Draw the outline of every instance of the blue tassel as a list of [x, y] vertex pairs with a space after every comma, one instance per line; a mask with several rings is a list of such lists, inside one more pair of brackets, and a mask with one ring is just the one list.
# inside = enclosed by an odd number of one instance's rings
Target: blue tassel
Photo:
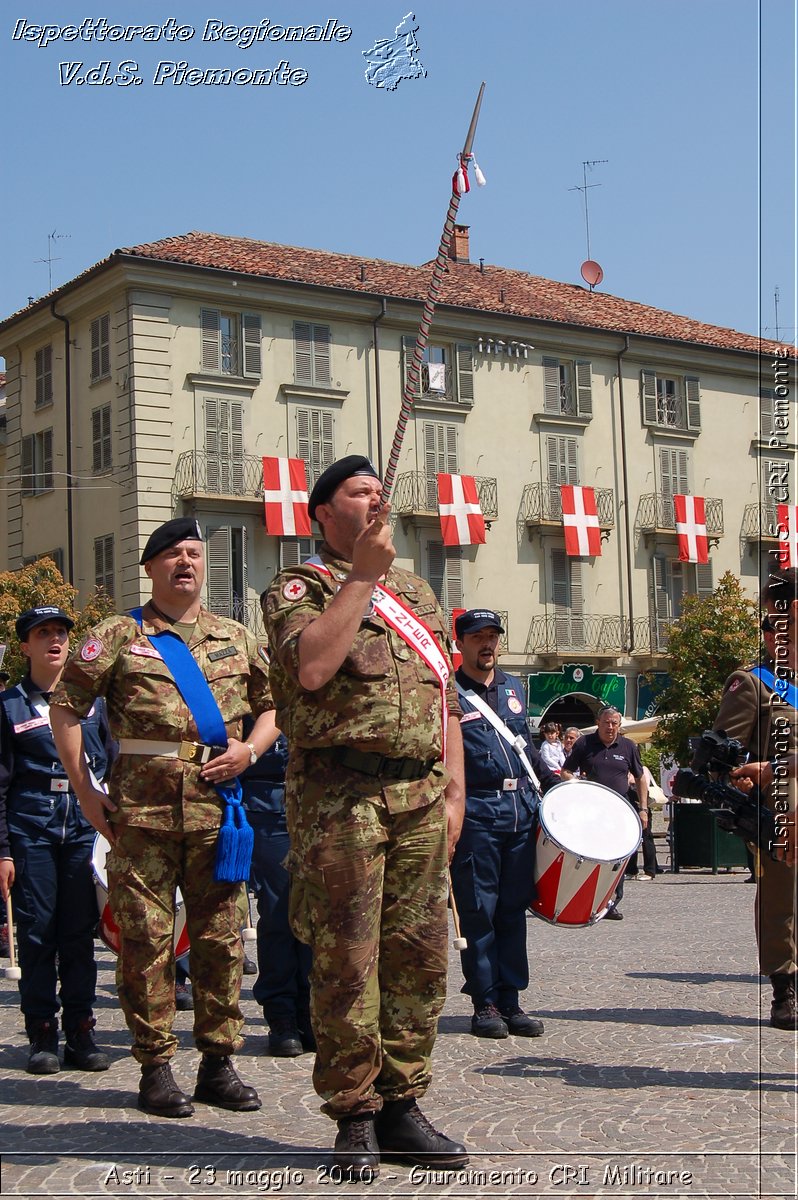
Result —
[[215, 881], [232, 883], [247, 882], [249, 879], [254, 842], [254, 833], [248, 822], [241, 800], [241, 788], [238, 784], [235, 788], [217, 788], [225, 801], [225, 809], [219, 833], [214, 874]]

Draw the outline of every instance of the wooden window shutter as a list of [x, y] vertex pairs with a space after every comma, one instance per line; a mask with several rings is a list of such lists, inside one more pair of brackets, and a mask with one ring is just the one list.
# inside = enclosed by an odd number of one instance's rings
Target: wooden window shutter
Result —
[[308, 470], [308, 483], [312, 487], [311, 479], [312, 475], [311, 468], [310, 429], [310, 410], [300, 408], [296, 409], [296, 436], [297, 456], [304, 461]]
[[714, 590], [712, 562], [711, 560], [706, 563], [695, 563], [695, 572], [696, 592], [698, 596], [705, 597], [711, 595]]
[[35, 468], [35, 434], [21, 438], [21, 495], [26, 496], [34, 494], [36, 489]]
[[660, 448], [659, 452], [660, 462], [660, 489], [663, 495], [668, 498], [672, 498], [675, 490], [674, 485], [674, 472], [673, 453], [670, 449]]
[[331, 334], [330, 327], [325, 325], [314, 325], [312, 329], [313, 337], [313, 383], [319, 386], [329, 385], [331, 381]]
[[566, 556], [566, 562], [570, 569], [569, 589], [570, 593], [570, 605], [572, 613], [580, 615], [584, 613], [584, 595], [582, 573], [582, 562], [580, 558]]
[[107, 376], [110, 372], [110, 314], [105, 314], [100, 319], [100, 337], [101, 341], [100, 372], [102, 377]]
[[48, 490], [52, 489], [54, 485], [53, 470], [53, 433], [52, 429], [44, 430], [41, 436], [41, 443], [42, 449], [41, 460], [40, 485], [43, 490]]
[[[239, 401], [230, 401], [229, 406], [230, 453], [230, 494], [239, 495], [243, 494], [244, 472], [243, 404]], [[246, 529], [242, 535], [245, 537]]]
[[295, 383], [313, 384], [312, 333], [310, 324], [306, 322], [294, 322], [295, 377]]
[[577, 439], [571, 437], [563, 439], [565, 443], [566, 465], [566, 477], [562, 482], [572, 485], [578, 485], [579, 479], [577, 453]]
[[570, 576], [567, 557], [564, 550], [556, 549], [551, 551], [552, 585], [552, 599], [555, 609], [564, 610], [569, 609], [570, 599], [569, 588]]
[[689, 494], [688, 467], [688, 452], [685, 450], [679, 450], [675, 452], [675, 482], [677, 483], [676, 494]]
[[220, 310], [202, 308], [200, 315], [201, 339], [201, 365], [203, 370], [218, 373], [221, 368], [221, 341]]
[[773, 436], [775, 429], [774, 423], [775, 409], [774, 404], [775, 398], [775, 394], [773, 390], [768, 388], [763, 388], [760, 392], [760, 414], [759, 437], [763, 439]]
[[101, 419], [102, 409], [96, 409], [92, 411], [92, 467], [94, 471], [100, 471], [102, 468], [102, 423]]
[[586, 418], [592, 417], [592, 367], [590, 361], [580, 360], [575, 363], [575, 374], [577, 397], [577, 415]]
[[312, 409], [310, 413], [311, 447], [311, 467], [314, 478], [318, 478], [324, 470], [321, 444], [322, 426], [322, 415], [319, 409]]
[[208, 609], [213, 613], [224, 616], [230, 615], [232, 592], [231, 549], [231, 531], [229, 527], [209, 527], [206, 531]]
[[300, 564], [300, 539], [281, 539], [280, 546], [280, 564], [281, 568], [292, 566], [296, 566]]
[[105, 405], [102, 410], [101, 431], [101, 453], [103, 469], [108, 469], [112, 464], [112, 444], [111, 421], [111, 405]]
[[321, 457], [322, 471], [327, 469], [335, 460], [334, 433], [334, 417], [332, 413], [328, 411], [322, 411], [321, 416]]
[[219, 431], [220, 415], [219, 408], [220, 402], [214, 398], [206, 397], [204, 403], [205, 429], [205, 450], [208, 455], [219, 455]]
[[700, 386], [698, 377], [685, 377], [684, 383], [685, 389], [687, 428], [691, 430], [700, 431], [701, 426], [700, 409]]
[[446, 547], [445, 552], [445, 586], [446, 606], [447, 610], [463, 607], [462, 552], [461, 547]]
[[95, 565], [94, 569], [95, 577], [95, 586], [102, 586], [104, 575], [105, 556], [104, 549], [104, 539], [99, 538], [94, 540], [94, 549]]
[[560, 368], [559, 359], [545, 355], [542, 360], [544, 375], [544, 412], [552, 414], [560, 414], [562, 410], [560, 395]]
[[[415, 335], [406, 335], [402, 337], [402, 377], [403, 391], [407, 384], [407, 378], [409, 369], [412, 362], [416, 339]], [[420, 393], [420, 377], [412, 394], [417, 398]]]
[[468, 344], [457, 344], [456, 349], [457, 383], [457, 398], [459, 402], [469, 404], [474, 402], [473, 354], [473, 347]]
[[649, 425], [657, 425], [657, 417], [656, 373], [645, 369], [641, 373], [641, 387], [643, 418], [643, 423]]
[[457, 474], [459, 471], [457, 441], [457, 426], [448, 424], [441, 427], [444, 432], [445, 442], [445, 450], [444, 465], [440, 469], [446, 473]]
[[91, 324], [91, 364], [90, 373], [92, 381], [100, 378], [101, 368], [100, 333], [100, 323], [99, 319], [94, 319]]
[[259, 315], [245, 312], [241, 317], [242, 332], [244, 376], [260, 377], [262, 368], [261, 359], [261, 319]]
[[442, 542], [430, 541], [427, 546], [428, 560], [428, 580], [439, 603], [443, 606], [445, 605], [445, 563], [444, 548]]

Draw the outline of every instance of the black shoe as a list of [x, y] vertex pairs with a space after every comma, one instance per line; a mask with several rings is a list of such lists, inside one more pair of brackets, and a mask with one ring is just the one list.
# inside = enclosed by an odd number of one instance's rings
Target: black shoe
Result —
[[84, 1071], [95, 1072], [107, 1070], [110, 1065], [109, 1056], [96, 1045], [93, 1033], [96, 1023], [94, 1016], [88, 1015], [72, 1026], [65, 1027], [65, 1040], [64, 1064]]
[[792, 1031], [798, 1030], [798, 1009], [796, 1005], [796, 976], [787, 974], [775, 974], [770, 976], [773, 989], [773, 998], [771, 1006], [770, 1025], [775, 1028]]
[[61, 1070], [58, 1055], [58, 1024], [56, 1019], [47, 1021], [43, 1020], [30, 1022], [27, 1026], [27, 1030], [30, 1043], [29, 1057], [26, 1069], [28, 1073], [43, 1075], [57, 1073]]
[[487, 1004], [475, 1010], [471, 1023], [471, 1031], [474, 1036], [495, 1039], [502, 1039], [508, 1036], [508, 1028], [507, 1024], [496, 1006], [492, 1004]]
[[346, 1172], [351, 1176], [363, 1171], [369, 1172], [369, 1179], [376, 1178], [379, 1166], [379, 1147], [375, 1131], [375, 1113], [363, 1113], [338, 1120], [338, 1133], [334, 1142], [333, 1164]]
[[525, 1013], [519, 1006], [510, 1010], [504, 1011], [501, 1014], [510, 1034], [529, 1037], [540, 1037], [544, 1032], [544, 1025], [542, 1021]]
[[175, 985], [175, 1006], [177, 1011], [192, 1011], [194, 1008], [193, 996], [190, 988], [187, 984], [177, 982]]
[[613, 905], [608, 910], [602, 920], [609, 920], [620, 921], [624, 919], [622, 913]]
[[204, 1053], [201, 1059], [193, 1099], [233, 1111], [253, 1111], [261, 1108], [261, 1102], [255, 1089], [244, 1084], [236, 1072], [229, 1057]]
[[301, 1035], [294, 1019], [286, 1015], [269, 1020], [269, 1031], [268, 1040], [270, 1053], [274, 1056], [281, 1057], [297, 1057], [303, 1053], [303, 1044]]
[[243, 975], [258, 975], [258, 966], [249, 956], [245, 949], [244, 953], [243, 968]]
[[169, 1062], [142, 1066], [138, 1097], [138, 1107], [144, 1112], [169, 1118], [184, 1118], [194, 1115], [194, 1109], [188, 1097], [178, 1087], [172, 1075]]
[[375, 1121], [375, 1130], [381, 1158], [430, 1166], [455, 1168], [468, 1164], [468, 1155], [464, 1145], [456, 1143], [435, 1129], [417, 1106], [415, 1099], [385, 1102]]

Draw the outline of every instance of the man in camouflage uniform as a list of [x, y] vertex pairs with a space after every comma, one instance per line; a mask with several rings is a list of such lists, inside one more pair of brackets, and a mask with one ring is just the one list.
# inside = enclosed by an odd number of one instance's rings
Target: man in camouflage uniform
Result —
[[766, 852], [759, 851], [755, 905], [755, 923], [761, 974], [769, 976], [773, 990], [770, 1023], [775, 1029], [798, 1030], [798, 1003], [796, 997], [796, 910], [798, 906], [798, 877], [795, 842], [796, 780], [790, 769], [791, 757], [798, 748], [798, 712], [794, 706], [796, 675], [798, 668], [798, 569], [772, 570], [759, 598], [768, 615], [761, 621], [766, 649], [772, 660], [768, 667], [775, 687], [749, 669], [735, 671], [727, 680], [714, 728], [740, 740], [752, 759], [759, 760], [752, 769], [741, 768], [734, 777], [758, 777], [762, 762], [773, 762], [761, 781], [764, 800], [776, 814], [776, 859]]
[[[311, 1018], [318, 1049], [313, 1083], [324, 1100], [323, 1111], [338, 1122], [334, 1161], [349, 1170], [376, 1169], [380, 1155], [449, 1166], [467, 1163], [465, 1148], [434, 1130], [415, 1104], [431, 1082], [430, 1057], [445, 993], [447, 950], [446, 886], [447, 848], [451, 856], [462, 824], [464, 802], [459, 707], [451, 679], [445, 621], [430, 587], [420, 578], [391, 566], [395, 556], [379, 479], [369, 460], [355, 454], [334, 464], [320, 477], [310, 497], [309, 512], [321, 525], [325, 540], [319, 560], [281, 571], [264, 597], [277, 719], [290, 744], [285, 805], [291, 842], [291, 914], [295, 934], [312, 947]], [[438, 674], [396, 630], [404, 622], [436, 650], [444, 669]], [[384, 587], [398, 602], [398, 620], [386, 620], [376, 585], [385, 577]]]
[[[169, 1064], [178, 1044], [173, 1032], [175, 971], [173, 937], [175, 891], [179, 886], [185, 905], [195, 1003], [194, 1038], [202, 1056], [194, 1098], [240, 1112], [261, 1107], [256, 1091], [242, 1083], [229, 1059], [241, 1045], [241, 885], [214, 882], [214, 865], [223, 804], [213, 785], [227, 783], [258, 757], [276, 737], [265, 655], [261, 656], [254, 639], [239, 623], [213, 615], [201, 607], [205, 552], [197, 522], [187, 518], [168, 522], [152, 533], [141, 559], [153, 584], [152, 599], [142, 610], [140, 626], [132, 615], [113, 616], [95, 627], [69, 661], [51, 703], [53, 729], [63, 761], [88, 821], [112, 844], [108, 862], [109, 904], [121, 931], [117, 978], [120, 1002], [133, 1037], [133, 1054], [143, 1066], [138, 1105], [147, 1112], [169, 1117], [191, 1116], [194, 1108], [173, 1079]], [[169, 629], [185, 640], [208, 683], [228, 732], [228, 747], [202, 747], [194, 720], [157, 648], [147, 636]], [[112, 733], [120, 741], [120, 754], [112, 770], [109, 797], [95, 789], [85, 769], [79, 722], [99, 695], [105, 696]], [[247, 744], [241, 741], [243, 717], [251, 711], [258, 717]]]

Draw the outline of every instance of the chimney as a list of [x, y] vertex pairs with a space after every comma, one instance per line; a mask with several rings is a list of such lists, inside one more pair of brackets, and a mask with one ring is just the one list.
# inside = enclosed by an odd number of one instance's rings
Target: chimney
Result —
[[470, 261], [469, 254], [469, 226], [456, 224], [454, 228], [454, 233], [449, 250], [449, 258], [456, 262], [468, 263]]

